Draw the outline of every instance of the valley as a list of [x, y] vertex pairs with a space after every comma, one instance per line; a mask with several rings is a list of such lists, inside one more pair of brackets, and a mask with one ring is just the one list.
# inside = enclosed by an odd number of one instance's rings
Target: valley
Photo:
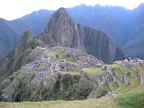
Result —
[[[79, 24], [72, 18], [68, 12], [70, 9], [68, 11], [64, 8], [59, 8], [57, 11], [48, 13], [52, 16], [50, 18], [48, 14], [48, 18], [45, 22], [50, 21], [46, 24], [42, 23], [45, 28], [38, 28], [38, 31], [33, 34], [31, 31], [27, 30], [20, 36], [18, 37], [19, 41], [14, 39], [15, 41], [15, 47], [8, 44], [15, 49], [2, 59], [0, 63], [0, 107], [5, 108], [9, 107], [10, 108], [18, 107], [23, 108], [43, 107], [56, 108], [66, 107], [71, 108], [80, 108], [78, 107], [87, 108], [94, 108], [98, 107], [103, 108], [143, 108], [144, 94], [144, 60], [138, 58], [144, 53], [138, 47], [141, 44], [134, 44], [135, 42], [134, 38], [130, 37], [130, 44], [127, 40], [128, 43], [122, 42], [118, 43], [116, 42], [120, 40], [124, 40], [125, 37], [122, 37], [120, 33], [118, 38], [114, 36], [118, 33], [112, 35], [110, 31], [108, 32], [104, 32], [105, 29], [101, 25], [95, 29], [90, 27]], [[105, 16], [109, 13], [105, 12], [107, 13], [102, 14], [103, 20], [103, 24], [106, 28]], [[136, 50], [131, 50], [127, 47], [131, 47], [131, 45], [135, 45]], [[4, 25], [9, 25], [11, 32], [11, 26], [8, 21], [4, 21]], [[19, 19], [20, 22], [25, 19], [25, 17], [29, 19], [29, 15]], [[141, 51], [141, 53], [137, 52], [138, 56], [134, 57], [136, 52], [133, 51]], [[100, 11], [97, 14], [101, 15], [101, 7], [97, 8]], [[116, 22], [112, 20], [109, 24], [116, 24]], [[123, 52], [121, 45], [124, 45], [125, 51]], [[17, 31], [20, 35], [22, 33], [20, 29]], [[111, 15], [106, 18], [108, 22]], [[21, 28], [25, 31], [25, 26]], [[126, 56], [131, 54], [131, 58]], [[102, 30], [98, 29], [99, 27], [104, 29]], [[82, 4], [82, 8], [86, 7]], [[113, 18], [117, 16], [113, 14]], [[110, 10], [112, 8], [106, 7]], [[123, 53], [127, 51], [126, 55]], [[35, 12], [32, 14], [38, 14]], [[141, 38], [137, 37], [139, 39], [143, 39]], [[9, 50], [7, 48], [6, 52]]]

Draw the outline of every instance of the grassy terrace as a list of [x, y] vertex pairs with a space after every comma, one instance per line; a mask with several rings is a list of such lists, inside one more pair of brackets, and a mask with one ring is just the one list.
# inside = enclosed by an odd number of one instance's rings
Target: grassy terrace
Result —
[[100, 68], [83, 68], [82, 70], [87, 73], [90, 74], [98, 76], [97, 75], [99, 74], [100, 70]]
[[108, 84], [107, 83], [103, 85], [103, 90], [111, 92], [111, 91]]
[[48, 55], [54, 57], [55, 59], [57, 54], [59, 57], [57, 58], [61, 59], [65, 58], [64, 57], [62, 54], [55, 51], [52, 51], [48, 52]]
[[97, 87], [99, 85], [97, 81], [96, 83], [95, 81], [90, 79], [87, 77], [86, 76], [85, 80], [89, 80], [87, 81], [94, 83]]
[[98, 96], [102, 93], [101, 92], [99, 88], [96, 92], [96, 93]]
[[122, 83], [120, 84], [124, 84], [124, 81], [121, 81], [116, 75], [112, 75], [114, 76]]
[[130, 69], [130, 68], [126, 66], [122, 66], [123, 69], [127, 72], [132, 72], [135, 76], [139, 76], [138, 72], [135, 71]]
[[[142, 74], [143, 80], [144, 78], [144, 67], [140, 66], [141, 65], [136, 65], [138, 69], [139, 69]], [[144, 83], [141, 85], [140, 85], [139, 89], [144, 89]]]
[[125, 84], [125, 85], [122, 86], [117, 89], [114, 93], [120, 93], [120, 92], [128, 87], [129, 86]]
[[139, 79], [133, 79], [132, 83], [125, 89], [121, 92], [125, 93], [123, 92], [128, 92], [138, 87], [139, 85], [140, 87], [140, 83]]
[[113, 81], [111, 81], [109, 82], [113, 85], [114, 89], [115, 90], [119, 88], [117, 87], [119, 87], [117, 83]]
[[118, 64], [114, 64], [113, 63], [112, 68], [119, 68], [121, 66]]
[[116, 70], [122, 77], [124, 75], [120, 70], [119, 68], [116, 68]]
[[51, 74], [45, 77], [45, 79], [47, 79], [53, 82], [53, 79], [57, 79], [57, 77], [53, 74]]
[[122, 66], [122, 67], [126, 72], [130, 72], [132, 70], [130, 68], [126, 66]]
[[135, 76], [139, 76], [138, 72], [131, 70], [131, 71]]
[[61, 71], [58, 73], [63, 74], [67, 74], [76, 75], [80, 75], [82, 73], [78, 72], [63, 72]]
[[131, 77], [127, 75], [123, 76], [126, 78], [129, 83], [131, 81]]
[[144, 77], [144, 67], [143, 67], [139, 65], [137, 65], [137, 68], [141, 71], [142, 75], [143, 79]]
[[66, 61], [71, 64], [77, 65], [81, 65], [77, 62], [76, 62], [75, 58], [72, 56], [71, 56], [67, 59], [64, 57], [65, 56], [60, 53], [55, 51], [51, 51], [47, 53], [49, 54], [47, 55], [54, 57], [55, 59], [57, 54], [58, 55], [58, 59], [60, 59]]
[[144, 108], [144, 102], [143, 104], [144, 100], [144, 94], [143, 90], [138, 90], [136, 91], [132, 91], [128, 93], [123, 93], [118, 95], [118, 98], [114, 101], [118, 104], [116, 105], [119, 105], [120, 108]]

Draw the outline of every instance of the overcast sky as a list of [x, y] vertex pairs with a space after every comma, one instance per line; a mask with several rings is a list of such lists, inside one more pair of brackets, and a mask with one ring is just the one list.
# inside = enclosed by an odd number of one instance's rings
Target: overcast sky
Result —
[[15, 19], [21, 17], [34, 11], [36, 11], [42, 9], [55, 10], [61, 7], [66, 7], [64, 8], [73, 7], [79, 5], [83, 3], [87, 5], [95, 6], [93, 5], [98, 4], [99, 4], [103, 6], [106, 5], [122, 6], [128, 8], [128, 9], [132, 9], [136, 7], [141, 3], [144, 3], [144, 0], [0, 0], [0, 18], [3, 18], [9, 20]]

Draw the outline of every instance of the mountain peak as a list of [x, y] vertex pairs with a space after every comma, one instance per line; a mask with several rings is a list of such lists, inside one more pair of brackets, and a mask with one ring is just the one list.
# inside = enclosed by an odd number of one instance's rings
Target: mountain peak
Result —
[[60, 14], [68, 14], [66, 9], [62, 7], [58, 9], [55, 14], [59, 13]]
[[[116, 55], [116, 52], [120, 52], [118, 51], [120, 50], [116, 51], [117, 49], [116, 47], [108, 36], [104, 33], [100, 31], [87, 27], [81, 26], [81, 25], [76, 23], [72, 17], [67, 13], [66, 9], [62, 8], [60, 8], [54, 13], [49, 21], [48, 25], [46, 26], [45, 30], [41, 35], [40, 33], [39, 39], [43, 41], [45, 45], [46, 44], [56, 46], [58, 46], [74, 48], [81, 49], [79, 50], [85, 51], [98, 57], [104, 61], [108, 63], [114, 62], [113, 61]], [[122, 54], [119, 55], [123, 55], [123, 52]]]
[[64, 8], [61, 8], [59, 9], [54, 13], [49, 21], [49, 22], [44, 31], [45, 35], [46, 36], [41, 37], [45, 44], [49, 44], [58, 45], [66, 47], [78, 48], [82, 49], [83, 45], [81, 44], [83, 43], [79, 41], [81, 40], [79, 36], [78, 28], [77, 24]]
[[[61, 22], [67, 22], [65, 21], [69, 19], [72, 20], [71, 16], [70, 16], [65, 8], [62, 7], [60, 8], [54, 13], [49, 21], [49, 22], [45, 29], [45, 32], [48, 32], [50, 27], [51, 28], [58, 26], [57, 25], [62, 25], [63, 23]], [[61, 23], [62, 24], [60, 24], [60, 23]]]
[[25, 31], [21, 37], [15, 50], [15, 53], [14, 58], [17, 58], [18, 54], [19, 56], [21, 52], [22, 53], [28, 46], [31, 41], [35, 38], [31, 32], [29, 31]]
[[69, 16], [69, 15], [66, 9], [62, 7], [58, 9], [52, 16], [52, 18], [56, 18], [55, 19], [62, 17], [61, 18], [68, 16]]

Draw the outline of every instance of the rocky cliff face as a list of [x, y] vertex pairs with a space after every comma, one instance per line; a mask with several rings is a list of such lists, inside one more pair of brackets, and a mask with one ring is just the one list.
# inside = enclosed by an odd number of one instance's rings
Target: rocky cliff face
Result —
[[[119, 59], [124, 55], [120, 49], [118, 50], [116, 50], [117, 48], [111, 40], [106, 34], [102, 32], [88, 27], [84, 27], [81, 25], [76, 23], [72, 18], [67, 12], [64, 8], [61, 8], [53, 14], [50, 20], [43, 33], [40, 34], [38, 38], [42, 40], [46, 44], [53, 45], [57, 45], [67, 47], [77, 48], [87, 52], [102, 60], [107, 63], [112, 63], [114, 60]], [[119, 52], [121, 52], [119, 58], [117, 58], [118, 51]]]
[[41, 39], [45, 42], [43, 43], [49, 44], [60, 45], [60, 46], [76, 48], [80, 49], [84, 49], [84, 47], [81, 37], [80, 38], [77, 24], [67, 12], [64, 8], [61, 8], [53, 14], [49, 22], [44, 31], [45, 32], [41, 34], [40, 39]]

